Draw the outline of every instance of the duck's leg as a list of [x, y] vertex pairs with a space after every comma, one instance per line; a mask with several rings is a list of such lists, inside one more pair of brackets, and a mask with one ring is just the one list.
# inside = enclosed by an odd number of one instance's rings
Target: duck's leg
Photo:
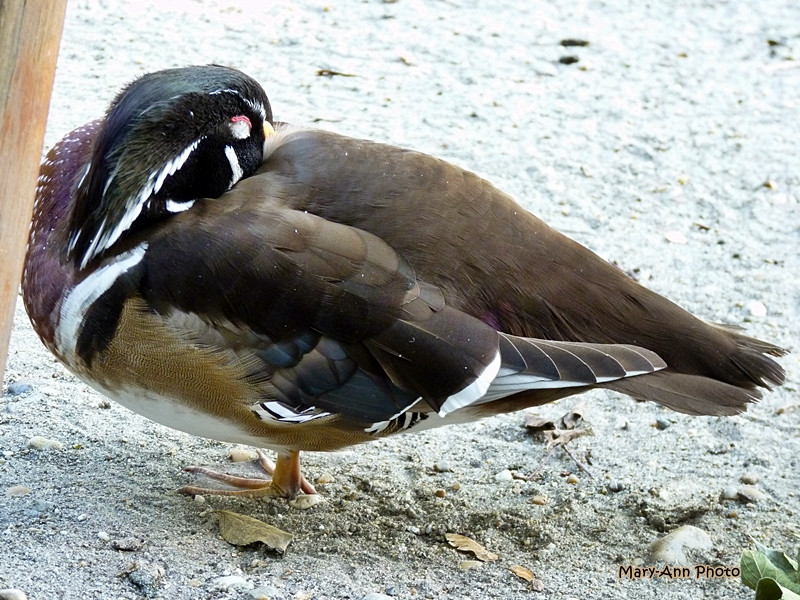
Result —
[[185, 486], [179, 489], [178, 493], [189, 495], [216, 495], [250, 497], [279, 497], [291, 499], [302, 493], [307, 494], [317, 494], [312, 484], [303, 477], [300, 468], [300, 462], [299, 451], [291, 451], [285, 454], [279, 454], [276, 463], [272, 463], [262, 451], [258, 450], [258, 459], [263, 469], [272, 476], [272, 479], [240, 477], [212, 470], [204, 467], [191, 466], [184, 469], [189, 472], [202, 474], [212, 479], [223, 482], [236, 489], [224, 489], [204, 488], [196, 486]]
[[300, 493], [309, 494], [317, 494], [315, 488], [302, 474], [300, 464], [300, 451], [291, 451], [287, 454], [278, 454], [276, 463], [272, 463], [263, 451], [259, 449], [257, 452], [260, 463], [266, 472], [272, 475], [272, 485], [275, 489], [286, 491], [280, 496], [292, 498]]

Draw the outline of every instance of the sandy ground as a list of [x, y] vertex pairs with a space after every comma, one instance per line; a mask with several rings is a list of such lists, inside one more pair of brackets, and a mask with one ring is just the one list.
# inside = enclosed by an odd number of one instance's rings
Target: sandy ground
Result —
[[[738, 418], [691, 418], [604, 392], [586, 395], [585, 417], [595, 435], [574, 440], [570, 450], [591, 470], [591, 478], [560, 450], [553, 453], [539, 476], [531, 478], [546, 456], [544, 441], [525, 432], [523, 414], [386, 441], [330, 455], [305, 455], [306, 474], [331, 481], [319, 486], [327, 501], [305, 512], [279, 501], [207, 499], [201, 503], [173, 492], [194, 479], [180, 469], [193, 462], [247, 472], [251, 464], [229, 462], [230, 446], [171, 431], [109, 403], [64, 371], [39, 343], [19, 306], [0, 407], [0, 585], [39, 598], [289, 599], [464, 598], [665, 598], [743, 599], [754, 597], [736, 578], [620, 581], [617, 567], [646, 561], [649, 545], [677, 526], [694, 525], [709, 534], [713, 546], [688, 555], [680, 564], [734, 566], [751, 539], [795, 553], [800, 545], [800, 419], [798, 342], [800, 338], [798, 126], [800, 7], [794, 0], [678, 3], [398, 1], [237, 3], [213, 0], [121, 3], [99, 0], [69, 4], [46, 141], [48, 147], [69, 130], [99, 115], [120, 86], [140, 73], [166, 67], [214, 61], [239, 67], [264, 83], [277, 118], [424, 150], [478, 172], [521, 199], [524, 206], [705, 319], [745, 325], [751, 334], [796, 350], [782, 361], [788, 372], [788, 383]], [[258, 546], [238, 549], [219, 538], [216, 508], [225, 508], [268, 521], [297, 536], [284, 557]], [[499, 555], [496, 561], [475, 566], [444, 541], [447, 532], [467, 534]], [[532, 569], [544, 589], [537, 591], [508, 570], [518, 564]], [[539, 411], [556, 418], [580, 401], [572, 399]], [[748, 501], [719, 499], [740, 492], [743, 479], [753, 482]], [[61, 447], [29, 448], [36, 435]], [[564, 39], [588, 40], [589, 46], [563, 47]], [[507, 481], [506, 469], [527, 478]]]

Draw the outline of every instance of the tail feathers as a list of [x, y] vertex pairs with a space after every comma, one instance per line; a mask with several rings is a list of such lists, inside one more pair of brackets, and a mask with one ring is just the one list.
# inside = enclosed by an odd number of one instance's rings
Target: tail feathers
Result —
[[787, 350], [769, 343], [742, 334], [731, 327], [719, 325], [711, 325], [723, 332], [731, 343], [722, 364], [726, 367], [723, 375], [719, 371], [706, 375], [694, 373], [682, 373], [669, 369], [640, 378], [610, 382], [600, 386], [626, 394], [640, 400], [653, 401], [679, 412], [692, 415], [727, 416], [739, 414], [745, 410], [748, 404], [760, 400], [761, 394], [755, 387], [770, 389], [772, 385], [781, 385], [785, 379], [785, 370], [767, 355], [780, 356], [787, 354]]
[[579, 343], [532, 339], [501, 334], [499, 344], [501, 364], [496, 376], [479, 403], [490, 402], [523, 391], [578, 387], [596, 385], [624, 378], [653, 373], [667, 366], [657, 354], [643, 348], [627, 345]]
[[783, 384], [785, 380], [785, 370], [767, 355], [778, 357], [788, 354], [788, 350], [749, 336], [740, 333], [734, 328], [721, 325], [712, 325], [723, 330], [736, 346], [736, 351], [732, 353], [730, 359], [736, 369], [738, 377], [734, 383], [740, 387], [751, 388], [757, 386], [770, 389], [772, 385], [778, 386]]
[[702, 376], [686, 374], [665, 370], [645, 377], [619, 380], [602, 384], [597, 387], [602, 387], [626, 394], [636, 399], [653, 401], [681, 413], [692, 415], [725, 416], [735, 415], [744, 411], [749, 403], [754, 402], [761, 398], [761, 393], [756, 390], [739, 387]]

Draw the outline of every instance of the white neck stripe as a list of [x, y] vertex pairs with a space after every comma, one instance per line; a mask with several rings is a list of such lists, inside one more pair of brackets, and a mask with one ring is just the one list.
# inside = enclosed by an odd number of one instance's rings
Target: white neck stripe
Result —
[[243, 177], [243, 171], [240, 165], [238, 157], [233, 147], [231, 146], [226, 146], [224, 150], [225, 154], [229, 161], [232, 172], [232, 177], [228, 187], [231, 188]]

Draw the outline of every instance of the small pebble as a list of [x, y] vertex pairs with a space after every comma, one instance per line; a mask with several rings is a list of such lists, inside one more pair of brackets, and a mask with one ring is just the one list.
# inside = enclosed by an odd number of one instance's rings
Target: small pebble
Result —
[[676, 529], [650, 545], [648, 555], [648, 563], [653, 564], [689, 564], [685, 550], [710, 550], [713, 546], [711, 539], [705, 531], [694, 526], [686, 525]]
[[202, 494], [198, 494], [194, 496], [194, 502], [197, 504], [201, 505], [205, 504], [206, 500], [204, 496]]
[[136, 564], [136, 568], [128, 573], [128, 579], [147, 596], [154, 596], [166, 573], [164, 567], [159, 564], [148, 561], [141, 561]]
[[287, 502], [291, 507], [300, 510], [307, 510], [320, 503], [323, 501], [323, 497], [319, 494], [302, 494]]
[[249, 582], [246, 578], [238, 575], [230, 575], [217, 578], [213, 582], [215, 587], [226, 590], [231, 589], [251, 589], [254, 587], [253, 583]]
[[506, 469], [506, 470], [501, 471], [495, 475], [494, 479], [498, 482], [508, 482], [513, 481], [513, 476], [510, 470]]
[[101, 541], [108, 542], [110, 539], [110, 535], [105, 531], [99, 531], [97, 534], [97, 538], [101, 540]]
[[9, 588], [7, 589], [0, 589], [0, 600], [27, 600], [27, 595], [22, 591], [18, 589]]
[[247, 462], [254, 460], [255, 454], [248, 450], [241, 448], [233, 448], [229, 451], [228, 456], [229, 460], [234, 463]]
[[316, 479], [316, 483], [323, 485], [335, 482], [335, 478], [331, 474], [326, 472], [322, 474]]
[[729, 485], [724, 488], [721, 494], [721, 499], [726, 500], [734, 500], [738, 499], [738, 491], [735, 485]]
[[439, 472], [452, 472], [453, 470], [449, 463], [445, 462], [434, 463], [433, 467], [434, 471]]
[[758, 483], [761, 477], [756, 473], [752, 472], [747, 472], [741, 476], [740, 481], [745, 484], [752, 485]]
[[607, 490], [613, 493], [621, 492], [625, 487], [624, 483], [620, 481], [616, 480], [613, 480], [607, 484]]
[[27, 444], [29, 448], [40, 450], [54, 449], [57, 450], [63, 449], [63, 445], [60, 441], [45, 438], [41, 436], [35, 436], [30, 438]]
[[407, 526], [407, 531], [415, 535], [420, 535], [421, 531], [419, 527], [411, 525], [413, 526]]
[[658, 418], [656, 421], [656, 428], [660, 430], [664, 430], [671, 426], [671, 422], [669, 420], [662, 418]]
[[667, 231], [665, 235], [666, 240], [672, 243], [679, 244], [685, 244], [689, 241], [686, 236], [683, 232], [677, 231]]
[[452, 490], [454, 491], [458, 491], [461, 489], [461, 485], [459, 482], [455, 482], [452, 486]]
[[536, 495], [531, 498], [531, 502], [537, 505], [538, 505], [542, 506], [547, 504], [547, 497], [544, 495]]
[[469, 570], [482, 567], [483, 562], [476, 560], [465, 560], [460, 563], [459, 567], [463, 570]]
[[584, 47], [590, 45], [589, 41], [584, 40], [580, 39], [570, 38], [560, 40], [560, 45], [567, 47]]
[[144, 544], [144, 540], [133, 537], [126, 537], [124, 538], [117, 539], [112, 542], [112, 547], [117, 550], [130, 552], [138, 550], [142, 548]]
[[567, 478], [566, 480], [568, 484], [570, 484], [575, 485], [579, 483], [579, 478], [574, 474], [570, 474]]
[[29, 392], [29, 391], [33, 390], [33, 386], [28, 383], [24, 382], [16, 382], [8, 384], [7, 389], [7, 394], [10, 396], [14, 396]]
[[31, 492], [30, 488], [21, 485], [13, 486], [6, 489], [6, 495], [15, 497], [29, 495]]
[[51, 511], [56, 507], [54, 502], [38, 499], [33, 502], [33, 507], [35, 511], [42, 512], [49, 512]]
[[446, 491], [443, 489], [438, 489], [435, 491], [435, 495], [440, 498], [445, 498], [446, 496]]
[[758, 502], [766, 500], [767, 498], [766, 494], [751, 485], [743, 485], [738, 488], [738, 494], [739, 498], [747, 502]]
[[249, 591], [249, 595], [255, 600], [269, 600], [277, 598], [281, 596], [280, 590], [275, 586], [269, 584], [265, 584]]
[[761, 302], [756, 300], [752, 300], [747, 302], [745, 306], [751, 316], [758, 317], [765, 317], [768, 313], [766, 306]]

